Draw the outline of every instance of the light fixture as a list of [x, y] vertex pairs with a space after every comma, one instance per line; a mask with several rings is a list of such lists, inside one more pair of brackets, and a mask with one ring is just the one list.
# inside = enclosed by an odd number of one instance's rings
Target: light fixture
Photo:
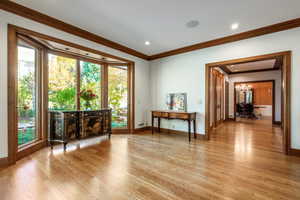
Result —
[[145, 41], [145, 45], [149, 46], [151, 43], [149, 41]]
[[234, 30], [238, 29], [239, 28], [239, 24], [238, 23], [234, 23], [231, 25], [231, 29]]
[[244, 84], [240, 84], [242, 85], [236, 85], [235, 89], [236, 87], [236, 90], [244, 92], [250, 91], [252, 88], [252, 86], [250, 85]]
[[198, 26], [199, 25], [199, 21], [197, 20], [192, 20], [186, 23], [186, 25], [187, 28], [194, 28]]

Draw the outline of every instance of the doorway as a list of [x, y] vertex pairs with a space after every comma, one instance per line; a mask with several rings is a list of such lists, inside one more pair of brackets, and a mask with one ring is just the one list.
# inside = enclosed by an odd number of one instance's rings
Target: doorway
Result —
[[[235, 82], [234, 85], [234, 118], [235, 121], [245, 121], [254, 120], [263, 121], [267, 124], [282, 124], [279, 120], [275, 123], [275, 117], [281, 117], [281, 109], [275, 113], [275, 109], [276, 101], [275, 97], [276, 95], [275, 84], [275, 80], [264, 80], [262, 81], [257, 81]], [[276, 94], [279, 95], [281, 99], [281, 94]]]
[[[211, 126], [212, 114], [210, 110], [212, 106], [214, 100], [212, 99], [210, 94], [212, 89], [212, 81], [213, 77], [211, 72], [213, 68], [223, 68], [225, 72], [230, 68], [234, 72], [234, 65], [241, 65], [246, 63], [255, 62], [271, 62], [272, 59], [274, 63], [273, 68], [278, 67], [281, 63], [281, 77], [282, 77], [280, 85], [282, 93], [282, 97], [281, 120], [281, 126], [276, 133], [279, 131], [281, 136], [280, 141], [281, 148], [283, 153], [289, 154], [291, 150], [290, 141], [290, 82], [291, 56], [291, 51], [282, 52], [251, 57], [231, 60], [213, 63], [206, 64], [206, 99], [205, 112], [206, 116], [205, 121], [206, 128], [205, 129], [205, 135], [208, 140], [212, 138], [212, 134], [214, 130], [210, 128]], [[264, 71], [271, 71], [275, 69], [262, 69], [256, 65], [256, 70], [252, 70], [253, 74]], [[245, 135], [249, 134], [248, 133], [245, 128], [241, 127], [240, 131]], [[240, 73], [244, 73], [247, 71], [247, 67], [238, 72]], [[257, 132], [256, 126], [251, 126], [255, 128], [251, 129], [253, 133]], [[229, 132], [238, 130], [237, 129], [227, 129]], [[234, 115], [236, 115], [236, 109], [233, 105]], [[262, 128], [259, 132], [264, 133], [263, 126], [260, 127]], [[228, 135], [224, 138], [229, 138], [233, 135]], [[265, 80], [268, 80], [268, 77], [264, 77]], [[274, 117], [273, 110], [272, 112], [272, 118]], [[239, 130], [235, 133], [239, 135]], [[236, 119], [233, 115], [231, 118]], [[273, 137], [275, 133], [271, 133]], [[226, 108], [225, 110], [225, 117], [226, 115]], [[275, 102], [273, 100], [272, 104]], [[274, 129], [269, 129], [272, 131]], [[223, 67], [226, 66], [226, 68]], [[226, 100], [225, 103], [226, 106]]]

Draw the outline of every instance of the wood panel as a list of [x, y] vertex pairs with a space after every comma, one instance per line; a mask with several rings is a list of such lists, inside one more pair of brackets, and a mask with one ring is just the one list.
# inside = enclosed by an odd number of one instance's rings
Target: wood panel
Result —
[[224, 92], [224, 75], [217, 70], [213, 69], [212, 70], [211, 74], [213, 81], [212, 90], [213, 90], [211, 94], [212, 95], [211, 98], [215, 100], [213, 100], [213, 106], [211, 111], [214, 115], [213, 120], [213, 126], [216, 127], [222, 123], [224, 119], [224, 110], [225, 104], [224, 106], [225, 101]]
[[254, 93], [254, 102], [252, 102], [256, 105], [268, 105], [272, 106], [273, 95], [272, 92], [272, 87], [268, 87], [270, 88], [257, 88], [253, 89]]

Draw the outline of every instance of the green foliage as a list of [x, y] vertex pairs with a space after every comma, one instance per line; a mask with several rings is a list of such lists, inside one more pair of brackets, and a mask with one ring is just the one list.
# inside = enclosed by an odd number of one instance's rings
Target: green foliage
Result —
[[112, 108], [112, 120], [114, 123], [125, 124], [127, 123], [126, 117], [127, 115], [127, 105], [123, 105], [127, 103], [127, 72], [128, 71], [117, 68], [110, 68], [109, 71], [109, 80], [108, 93], [108, 97], [109, 107]]
[[34, 82], [35, 76], [34, 78], [34, 73], [31, 72], [26, 75], [19, 78], [18, 85], [18, 102], [19, 112], [19, 116], [24, 117], [33, 117], [35, 114], [34, 102], [33, 102], [35, 97], [33, 96], [35, 93]]
[[76, 97], [75, 99], [76, 91], [76, 60], [64, 57], [49, 55], [49, 109], [62, 110], [74, 110], [76, 107]]
[[81, 81], [80, 85], [81, 87], [81, 91], [85, 91], [90, 90], [98, 96], [93, 99], [93, 101], [91, 101], [85, 98], [81, 98], [81, 109], [89, 109], [95, 110], [101, 108], [101, 66], [97, 64], [86, 62], [81, 62]]
[[66, 88], [62, 90], [56, 91], [50, 91], [49, 94], [49, 101], [51, 104], [51, 109], [58, 110], [70, 110], [75, 109], [75, 103], [74, 105], [75, 99], [74, 101], [75, 97], [76, 91], [74, 87], [72, 88]]
[[101, 77], [100, 74], [101, 74], [100, 69], [100, 65], [92, 63], [86, 62], [81, 62], [81, 80], [83, 84], [87, 84], [96, 82], [100, 82]]
[[35, 128], [28, 128], [23, 132], [22, 130], [18, 130], [18, 145], [26, 144], [27, 143], [34, 140], [35, 138], [36, 140]]

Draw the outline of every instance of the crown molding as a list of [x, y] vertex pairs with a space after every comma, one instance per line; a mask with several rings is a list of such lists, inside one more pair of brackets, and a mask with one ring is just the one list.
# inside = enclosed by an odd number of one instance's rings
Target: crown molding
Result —
[[11, 1], [7, 0], [2, 0], [0, 3], [0, 9], [10, 12], [15, 14], [49, 26], [57, 29], [80, 37], [97, 43], [128, 54], [141, 58], [145, 60], [154, 60], [175, 55], [180, 54], [211, 47], [242, 40], [264, 35], [282, 31], [295, 28], [300, 27], [300, 18], [295, 19], [279, 23], [252, 30], [212, 40], [172, 50], [149, 56], [143, 53], [137, 51], [133, 49], [117, 43], [82, 29], [75, 26], [49, 16]]
[[123, 52], [143, 59], [148, 60], [148, 56], [142, 53], [135, 50], [102, 37], [95, 34], [82, 29], [49, 16], [32, 9], [10, 1], [8, 0], [1, 0], [0, 3], [0, 9], [7, 11], [26, 18], [33, 20], [42, 24], [44, 24], [62, 31], [75, 35], [80, 37], [97, 43]]
[[300, 27], [300, 18], [299, 18], [287, 21], [256, 29], [236, 34], [221, 38], [200, 43], [199, 43], [189, 46], [184, 47], [169, 51], [153, 55], [149, 57], [149, 60], [153, 60], [162, 58], [179, 54], [206, 48], [220, 45], [233, 42], [251, 38], [264, 35], [282, 31], [295, 28]]

